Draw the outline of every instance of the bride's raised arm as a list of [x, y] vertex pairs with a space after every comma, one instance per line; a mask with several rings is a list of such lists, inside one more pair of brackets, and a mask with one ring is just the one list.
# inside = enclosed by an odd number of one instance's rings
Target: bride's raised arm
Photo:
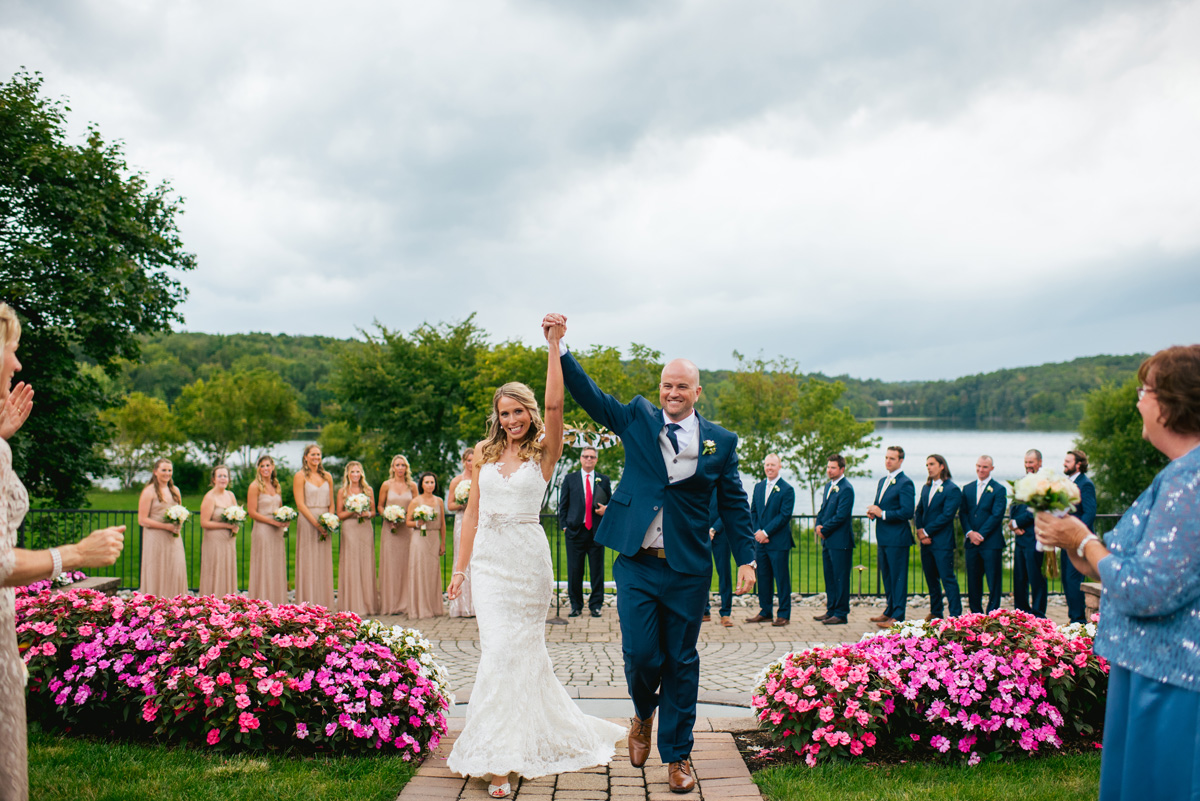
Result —
[[543, 475], [548, 482], [552, 477], [556, 463], [562, 455], [563, 439], [564, 385], [561, 362], [560, 341], [566, 330], [565, 324], [556, 324], [545, 329], [548, 345], [548, 360], [546, 390], [545, 396], [544, 435], [541, 464]]

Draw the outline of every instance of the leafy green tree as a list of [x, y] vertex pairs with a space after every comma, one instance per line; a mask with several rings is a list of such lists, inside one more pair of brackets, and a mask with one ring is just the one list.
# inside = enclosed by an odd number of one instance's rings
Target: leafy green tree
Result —
[[129, 171], [120, 144], [107, 144], [92, 126], [83, 145], [66, 144], [64, 104], [41, 97], [42, 77], [20, 71], [9, 81], [0, 83], [0, 283], [4, 298], [22, 317], [23, 378], [37, 389], [37, 410], [12, 442], [23, 479], [34, 497], [61, 505], [81, 505], [90, 486], [89, 474], [104, 474], [105, 466], [100, 445], [110, 439], [98, 413], [110, 403], [99, 382], [80, 368], [78, 359], [90, 360], [113, 374], [118, 358], [137, 359], [140, 333], [169, 329], [187, 292], [172, 273], [193, 269], [195, 258], [184, 251], [176, 223], [183, 206], [166, 183], [150, 188], [144, 176]]
[[809, 491], [813, 508], [816, 509], [815, 494], [827, 479], [826, 469], [829, 456], [841, 453], [846, 461], [846, 471], [849, 476], [865, 475], [865, 471], [857, 469], [867, 458], [866, 451], [878, 444], [879, 438], [873, 437], [874, 423], [870, 421], [859, 422], [848, 408], [840, 408], [836, 405], [846, 390], [842, 381], [829, 382], [809, 376], [800, 387], [800, 399], [790, 433], [790, 448], [784, 461], [794, 474]]
[[1092, 391], [1087, 397], [1077, 446], [1089, 455], [1089, 469], [1097, 488], [1098, 508], [1101, 513], [1121, 513], [1150, 485], [1155, 475], [1168, 463], [1167, 457], [1142, 438], [1142, 418], [1136, 407], [1139, 382], [1135, 376], [1120, 385], [1111, 385]]
[[184, 440], [176, 424], [175, 418], [165, 402], [135, 391], [127, 396], [121, 406], [108, 409], [101, 413], [101, 419], [112, 427], [115, 435], [109, 446], [109, 462], [126, 488], [132, 488], [135, 474], [139, 471], [149, 469], [155, 458], [166, 453], [172, 446], [182, 444]]
[[303, 421], [295, 390], [277, 374], [264, 368], [242, 372], [216, 372], [209, 380], [200, 379], [184, 388], [174, 407], [180, 426], [189, 439], [204, 451], [215, 464], [224, 462], [232, 452], [239, 451], [244, 465], [251, 464], [253, 451], [264, 450], [277, 443], [286, 440]]

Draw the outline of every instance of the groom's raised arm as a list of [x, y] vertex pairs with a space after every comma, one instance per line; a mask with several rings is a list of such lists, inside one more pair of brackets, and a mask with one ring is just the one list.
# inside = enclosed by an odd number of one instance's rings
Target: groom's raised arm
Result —
[[561, 357], [564, 381], [567, 389], [575, 400], [593, 420], [620, 435], [628, 426], [633, 418], [632, 404], [623, 404], [612, 396], [601, 391], [570, 352], [565, 352]]

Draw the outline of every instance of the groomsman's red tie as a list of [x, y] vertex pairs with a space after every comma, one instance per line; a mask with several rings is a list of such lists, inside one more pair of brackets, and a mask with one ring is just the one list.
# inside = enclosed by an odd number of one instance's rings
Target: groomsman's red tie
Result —
[[591, 482], [591, 475], [589, 474], [585, 479], [585, 501], [586, 507], [584, 519], [585, 528], [590, 531], [593, 523], [593, 492]]

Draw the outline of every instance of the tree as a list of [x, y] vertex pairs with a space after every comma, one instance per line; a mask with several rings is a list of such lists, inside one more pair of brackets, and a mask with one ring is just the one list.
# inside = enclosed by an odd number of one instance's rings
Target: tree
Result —
[[815, 500], [816, 492], [827, 479], [826, 467], [830, 456], [841, 453], [846, 461], [847, 476], [866, 475], [865, 471], [855, 469], [867, 459], [866, 451], [879, 443], [879, 437], [873, 437], [874, 423], [870, 421], [858, 422], [849, 409], [835, 406], [846, 390], [841, 381], [829, 382], [810, 376], [800, 387], [800, 399], [789, 436], [791, 447], [784, 461], [801, 483], [808, 488], [813, 509], [817, 508]]
[[1077, 446], [1088, 454], [1091, 473], [1097, 488], [1098, 508], [1101, 513], [1121, 513], [1151, 484], [1154, 477], [1170, 460], [1142, 437], [1142, 418], [1136, 407], [1138, 380], [1135, 376], [1120, 385], [1110, 385], [1094, 390], [1087, 396]]
[[165, 454], [170, 446], [182, 444], [183, 440], [169, 407], [161, 399], [149, 397], [138, 391], [127, 396], [123, 405], [103, 411], [100, 418], [115, 431], [115, 437], [109, 445], [109, 461], [125, 488], [132, 488], [135, 474], [139, 471], [149, 469], [154, 458]]
[[189, 439], [203, 450], [215, 464], [223, 463], [232, 452], [240, 450], [244, 466], [249, 466], [253, 458], [252, 451], [265, 449], [288, 438], [303, 421], [295, 390], [276, 373], [262, 368], [243, 372], [216, 372], [207, 381], [200, 379], [184, 388], [174, 407], [180, 426]]
[[100, 446], [110, 438], [98, 414], [111, 403], [97, 380], [80, 370], [79, 359], [91, 360], [113, 375], [118, 358], [137, 359], [139, 333], [169, 329], [187, 292], [172, 273], [193, 269], [196, 259], [184, 251], [176, 223], [183, 206], [166, 183], [151, 188], [142, 174], [130, 173], [119, 144], [106, 144], [95, 126], [89, 127], [85, 145], [68, 145], [65, 133], [65, 105], [41, 97], [41, 76], [19, 71], [11, 81], [0, 83], [0, 283], [4, 298], [22, 317], [23, 378], [37, 389], [36, 412], [11, 442], [26, 485], [34, 497], [66, 506], [84, 503], [90, 475], [106, 470]]

